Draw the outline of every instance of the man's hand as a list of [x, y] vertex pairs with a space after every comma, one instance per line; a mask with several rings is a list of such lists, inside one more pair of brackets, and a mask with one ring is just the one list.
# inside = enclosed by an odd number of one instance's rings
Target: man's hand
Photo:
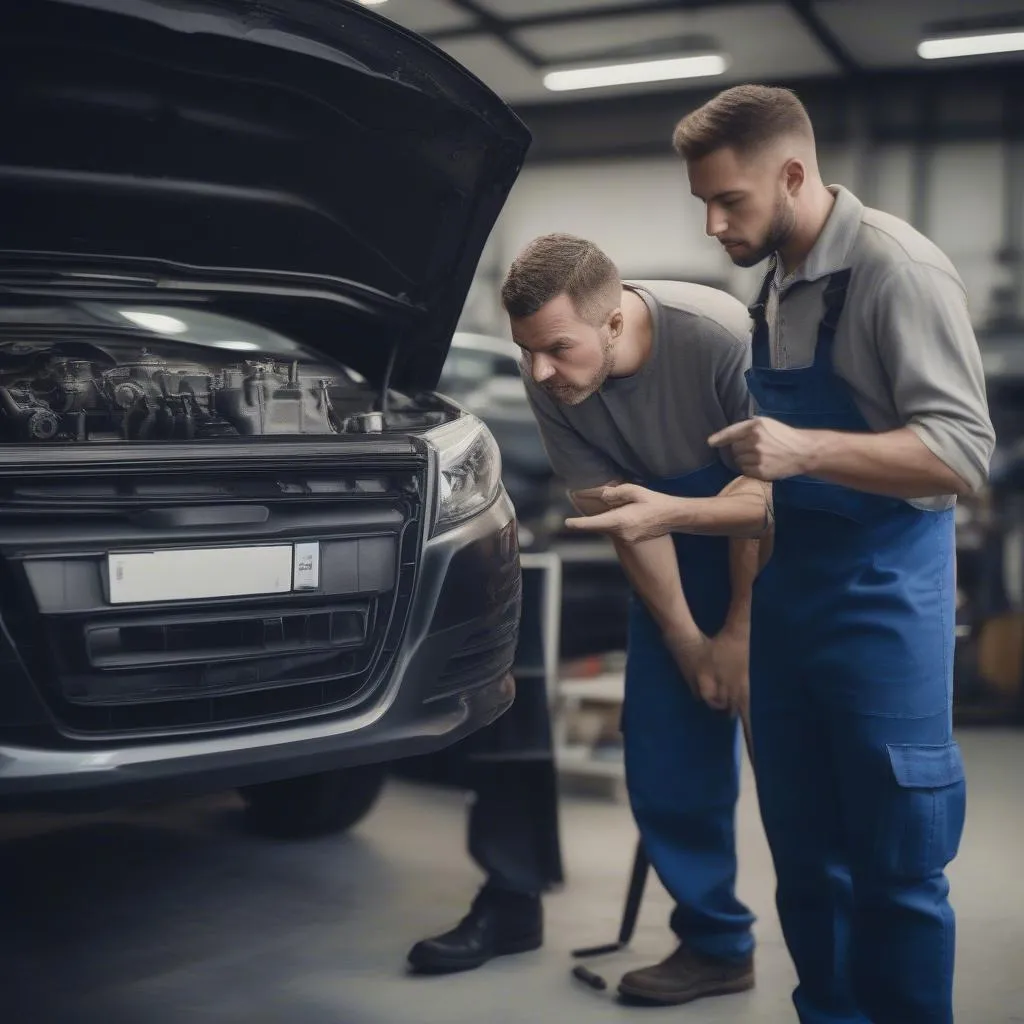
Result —
[[622, 484], [578, 492], [576, 496], [582, 498], [592, 497], [601, 501], [609, 507], [608, 511], [588, 516], [572, 517], [566, 520], [565, 526], [571, 530], [607, 534], [629, 543], [634, 543], [659, 537], [670, 532], [670, 512], [672, 503], [678, 499], [633, 484]]
[[708, 660], [711, 673], [717, 682], [717, 698], [730, 714], [746, 716], [749, 705], [749, 638], [746, 634], [725, 629], [708, 641]]
[[724, 711], [729, 710], [729, 704], [715, 670], [712, 643], [703, 634], [696, 638], [691, 634], [669, 630], [662, 634], [664, 642], [695, 698], [702, 701], [715, 710]]
[[745, 476], [764, 481], [771, 481], [808, 473], [815, 449], [815, 432], [796, 429], [770, 418], [758, 416], [728, 427], [709, 437], [708, 444], [714, 448], [730, 446], [738, 469]]

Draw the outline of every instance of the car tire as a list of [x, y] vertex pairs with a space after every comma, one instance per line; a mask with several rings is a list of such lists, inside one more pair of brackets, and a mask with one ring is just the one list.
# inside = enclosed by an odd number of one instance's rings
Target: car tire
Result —
[[267, 783], [243, 788], [240, 792], [246, 804], [245, 817], [247, 827], [256, 834], [271, 838], [288, 839], [303, 839], [343, 832], [353, 827], [367, 815], [377, 802], [385, 782], [387, 770], [385, 765], [367, 765]]

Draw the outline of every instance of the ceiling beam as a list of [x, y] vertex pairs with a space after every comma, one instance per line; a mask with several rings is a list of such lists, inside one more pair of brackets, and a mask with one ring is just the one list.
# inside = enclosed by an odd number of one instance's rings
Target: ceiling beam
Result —
[[546, 64], [534, 51], [520, 42], [513, 33], [511, 22], [497, 16], [482, 6], [475, 0], [448, 0], [451, 4], [475, 19], [475, 24], [466, 30], [456, 30], [456, 34], [441, 32], [432, 34], [429, 38], [435, 42], [485, 33], [494, 37], [506, 48], [528, 66], [538, 70]]
[[612, 19], [622, 19], [647, 15], [715, 8], [754, 3], [777, 3], [779, 0], [642, 0], [636, 3], [544, 12], [526, 16], [500, 18], [488, 11], [482, 11], [476, 0], [448, 0], [462, 10], [476, 15], [477, 23], [429, 33], [429, 38], [435, 42], [443, 42], [477, 35], [483, 32], [492, 32], [502, 38], [520, 30], [568, 25]]
[[810, 0], [789, 0], [789, 6], [795, 16], [821, 46], [832, 58], [844, 74], [851, 77], [863, 74], [863, 69], [820, 16]]

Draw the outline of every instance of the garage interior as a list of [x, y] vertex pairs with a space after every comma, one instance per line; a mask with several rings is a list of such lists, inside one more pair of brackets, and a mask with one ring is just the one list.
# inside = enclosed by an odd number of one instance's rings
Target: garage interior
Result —
[[[619, 975], [670, 953], [669, 897], [652, 875], [627, 949], [586, 963], [610, 983], [602, 992], [573, 979], [574, 950], [616, 938], [637, 837], [624, 790], [618, 719], [622, 694], [626, 590], [610, 546], [564, 536], [565, 500], [515, 430], [523, 404], [497, 288], [512, 256], [535, 235], [560, 230], [591, 238], [615, 258], [625, 279], [680, 279], [721, 287], [748, 302], [762, 270], [738, 270], [704, 232], [704, 217], [669, 142], [676, 120], [731, 83], [754, 82], [792, 86], [814, 121], [825, 181], [845, 184], [867, 204], [906, 219], [947, 252], [967, 285], [999, 441], [990, 486], [957, 508], [958, 598], [955, 716], [969, 781], [968, 814], [961, 852], [949, 871], [957, 917], [956, 1018], [966, 1024], [1024, 1022], [1024, 877], [1015, 860], [1024, 845], [1024, 238], [1024, 3], [997, 0], [360, 0], [377, 14], [426, 37], [474, 73], [512, 106], [534, 135], [527, 161], [483, 251], [446, 370], [447, 392], [483, 418], [499, 441], [531, 579], [518, 667], [542, 676], [549, 696], [561, 795], [559, 820], [565, 883], [545, 898], [545, 945], [538, 951], [498, 959], [473, 972], [438, 978], [408, 976], [404, 958], [413, 941], [458, 922], [482, 879], [466, 852], [467, 795], [443, 776], [443, 760], [391, 765], [379, 796], [347, 832], [306, 840], [253, 836], [237, 793], [217, 794], [99, 814], [0, 814], [0, 1024], [438, 1024], [658, 1020], [779, 1024], [792, 1020], [793, 971], [774, 908], [774, 875], [746, 759], [738, 816], [740, 895], [757, 914], [757, 986], [752, 992], [660, 1010], [620, 1006], [612, 996]], [[545, 76], [574, 66], [662, 60], [710, 51], [727, 55], [725, 71], [713, 78], [558, 91], [545, 87]], [[1016, 51], [924, 60], [917, 47], [928, 38], [1020, 30]]]

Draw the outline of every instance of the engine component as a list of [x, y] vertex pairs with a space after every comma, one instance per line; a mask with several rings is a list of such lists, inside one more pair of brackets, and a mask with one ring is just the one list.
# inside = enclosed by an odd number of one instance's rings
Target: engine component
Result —
[[[184, 440], [276, 434], [336, 434], [344, 432], [378, 432], [385, 426], [381, 414], [372, 412], [371, 390], [341, 374], [339, 378], [325, 376], [322, 367], [259, 358], [219, 365], [214, 361], [202, 364], [170, 358], [151, 350], [112, 342], [103, 346], [71, 342], [63, 352], [61, 343], [25, 345], [17, 340], [0, 343], [0, 440], [33, 441], [108, 439], [139, 440]], [[342, 416], [335, 407], [339, 395], [346, 408]], [[95, 358], [82, 358], [82, 349], [95, 353]], [[130, 358], [113, 354], [127, 348]]]
[[13, 388], [0, 387], [0, 405], [5, 419], [18, 440], [27, 441], [44, 441], [54, 439], [61, 430], [61, 419], [46, 405], [37, 399], [26, 385], [20, 385]]
[[277, 364], [269, 362], [248, 362], [245, 366], [229, 370], [225, 374], [224, 386], [218, 391], [217, 410], [243, 434], [250, 435], [273, 433], [309, 433], [328, 434], [338, 432], [337, 421], [328, 393], [329, 382], [322, 379], [307, 387], [299, 378], [297, 364], [291, 364], [285, 373]]

